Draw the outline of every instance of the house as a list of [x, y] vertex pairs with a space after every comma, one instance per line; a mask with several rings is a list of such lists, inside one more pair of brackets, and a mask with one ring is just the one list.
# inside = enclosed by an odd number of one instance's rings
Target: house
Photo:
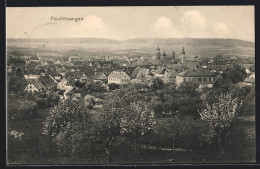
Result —
[[61, 61], [60, 60], [56, 60], [58, 61], [54, 62], [54, 64], [61, 64]]
[[49, 75], [47, 76], [41, 76], [39, 77], [39, 81], [45, 86], [47, 90], [52, 90], [56, 88], [57, 86], [57, 82]]
[[129, 82], [132, 84], [141, 84], [145, 82], [141, 79], [133, 79]]
[[132, 78], [139, 78], [144, 77], [149, 73], [149, 69], [144, 68], [140, 68], [139, 67], [135, 68], [135, 69], [132, 74]]
[[92, 66], [94, 68], [101, 68], [101, 64], [100, 66], [99, 62], [94, 62]]
[[108, 77], [108, 84], [114, 83], [119, 84], [124, 84], [129, 83], [131, 78], [130, 77], [126, 72], [120, 71], [113, 71]]
[[155, 77], [166, 77], [168, 74], [168, 70], [166, 68], [162, 67], [157, 67], [157, 68], [153, 73]]
[[11, 66], [7, 66], [7, 72], [10, 73], [13, 71]]
[[52, 77], [53, 77], [56, 82], [61, 80], [62, 79], [62, 75], [57, 73], [53, 74], [49, 75]]
[[253, 73], [248, 77], [251, 78], [255, 79], [255, 73]]
[[87, 81], [87, 77], [86, 73], [81, 73], [83, 72], [75, 71], [77, 72], [72, 72], [67, 74], [68, 81], [72, 81], [76, 82], [85, 83]]
[[143, 68], [137, 68], [133, 71], [132, 76], [132, 78], [141, 79], [143, 81], [151, 80], [152, 79], [154, 75], [150, 70], [151, 69]]
[[65, 90], [66, 87], [68, 82], [64, 77], [60, 82], [57, 83], [57, 88], [63, 90]]
[[245, 78], [244, 82], [243, 83], [248, 86], [252, 86], [255, 85], [255, 79], [253, 78]]
[[211, 59], [207, 62], [210, 64], [211, 64], [215, 61], [212, 59]]
[[25, 88], [24, 91], [26, 91], [32, 93], [37, 92], [41, 92], [46, 91], [46, 87], [39, 81], [35, 79], [28, 79], [28, 84]]
[[94, 72], [93, 76], [92, 74], [92, 79], [95, 81], [103, 81], [107, 79], [107, 75], [106, 77], [105, 73], [101, 72]]
[[30, 79], [38, 79], [40, 75], [32, 74], [26, 74], [28, 75], [24, 75], [25, 79], [29, 80]]
[[105, 63], [102, 67], [102, 69], [112, 68], [112, 65], [108, 63]]
[[120, 65], [124, 67], [130, 66], [130, 63], [127, 61], [122, 61], [121, 60]]
[[201, 84], [213, 84], [217, 79], [217, 75], [216, 77], [215, 73], [207, 71], [207, 70], [198, 69], [194, 70], [195, 69], [190, 69], [185, 71], [184, 71], [176, 75], [176, 85], [179, 86], [182, 82], [189, 81], [197, 82]]

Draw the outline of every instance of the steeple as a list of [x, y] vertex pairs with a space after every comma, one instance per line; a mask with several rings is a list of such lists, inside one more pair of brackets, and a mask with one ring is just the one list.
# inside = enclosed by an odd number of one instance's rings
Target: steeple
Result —
[[185, 55], [185, 51], [183, 46], [183, 49], [181, 57], [181, 62], [183, 65], [186, 60]]
[[174, 62], [175, 60], [175, 52], [173, 50], [172, 56]]
[[185, 51], [183, 46], [183, 49], [182, 54], [185, 54]]
[[160, 50], [159, 45], [156, 50], [156, 59], [160, 60], [161, 58]]

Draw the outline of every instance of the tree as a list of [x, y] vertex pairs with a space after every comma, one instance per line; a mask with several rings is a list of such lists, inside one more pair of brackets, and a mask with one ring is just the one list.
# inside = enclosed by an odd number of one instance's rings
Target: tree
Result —
[[234, 84], [236, 84], [236, 83], [244, 81], [244, 80], [247, 76], [247, 74], [245, 70], [245, 68], [244, 68], [240, 65], [235, 63], [231, 65], [230, 68], [227, 69], [226, 72], [224, 72], [223, 76], [227, 76], [231, 79]]
[[109, 95], [102, 109], [102, 114], [98, 124], [98, 139], [102, 142], [105, 147], [105, 150], [107, 158], [107, 163], [111, 162], [111, 153], [113, 146], [114, 141], [119, 137], [121, 136], [121, 132], [120, 134], [121, 128], [120, 123], [124, 113], [125, 113], [125, 103], [122, 99], [124, 98], [122, 98], [117, 95], [111, 94], [113, 95]]
[[8, 92], [13, 92], [17, 93], [23, 91], [25, 88], [27, 84], [28, 86], [28, 82], [24, 77], [14, 76], [9, 76], [7, 81], [8, 83]]
[[139, 103], [133, 102], [127, 107], [126, 106], [127, 112], [128, 113], [125, 113], [121, 120], [121, 124], [120, 124], [122, 129], [121, 132], [124, 133], [129, 133], [133, 135], [134, 137], [134, 142], [135, 154], [137, 151], [137, 144], [138, 138], [142, 135], [146, 134], [149, 131], [153, 129], [156, 123], [156, 120], [155, 120], [153, 111], [150, 111], [146, 105], [142, 102], [137, 102]]
[[237, 98], [233, 98], [232, 99], [231, 94], [227, 93], [228, 94], [221, 94], [217, 102], [213, 103], [210, 107], [207, 103], [207, 108], [200, 111], [200, 115], [202, 120], [207, 122], [209, 126], [210, 127], [208, 132], [204, 136], [206, 137], [206, 141], [210, 143], [216, 144], [219, 146], [221, 153], [221, 157], [223, 156], [224, 152], [224, 144], [227, 139], [230, 136], [232, 127], [232, 123], [236, 116], [237, 110], [241, 105], [242, 104], [237, 101], [238, 99]]
[[192, 82], [184, 82], [179, 86], [178, 91], [181, 93], [186, 94], [190, 96], [195, 97], [198, 93], [197, 89], [198, 89], [199, 86], [198, 83]]
[[57, 146], [60, 153], [67, 155], [73, 155], [82, 152], [86, 153], [86, 150], [95, 137], [94, 137], [96, 132], [91, 119], [91, 116], [88, 109], [86, 109], [83, 105], [76, 101], [68, 100], [60, 103], [50, 110], [50, 114], [46, 119], [44, 123], [43, 133], [53, 139]]
[[184, 135], [189, 132], [189, 131], [192, 127], [193, 123], [193, 119], [189, 117], [185, 116], [181, 117], [177, 115], [175, 115], [169, 118], [163, 118], [157, 126], [158, 132], [167, 138], [169, 138], [172, 144], [172, 151], [173, 159], [175, 154], [176, 143], [180, 137]]
[[103, 86], [102, 83], [98, 82], [94, 82], [86, 84], [86, 87], [87, 93], [91, 93], [95, 92], [99, 93], [100, 92], [106, 92], [106, 90], [107, 92], [106, 87]]
[[164, 88], [164, 84], [162, 80], [160, 78], [156, 78], [153, 80], [153, 84], [151, 86], [152, 90], [156, 91], [156, 90]]
[[120, 88], [121, 87], [117, 84], [113, 83], [109, 84], [108, 85], [109, 89], [111, 90], [115, 90]]

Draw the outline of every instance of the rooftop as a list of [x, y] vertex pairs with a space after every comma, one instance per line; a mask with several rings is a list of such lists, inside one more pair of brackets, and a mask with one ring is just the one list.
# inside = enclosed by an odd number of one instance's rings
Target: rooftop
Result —
[[120, 71], [113, 71], [109, 76], [109, 78], [119, 78], [120, 79], [126, 77], [130, 77], [126, 72]]
[[196, 70], [190, 69], [188, 70], [187, 70], [178, 74], [178, 76], [187, 77], [214, 77], [216, 76], [215, 73], [207, 71], [208, 70], [194, 69]]

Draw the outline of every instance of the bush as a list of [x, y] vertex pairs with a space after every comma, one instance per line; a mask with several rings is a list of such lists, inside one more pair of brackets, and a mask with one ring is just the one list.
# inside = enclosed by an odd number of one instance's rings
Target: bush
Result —
[[109, 89], [111, 90], [115, 90], [120, 88], [120, 85], [113, 83], [109, 84], [108, 85]]

